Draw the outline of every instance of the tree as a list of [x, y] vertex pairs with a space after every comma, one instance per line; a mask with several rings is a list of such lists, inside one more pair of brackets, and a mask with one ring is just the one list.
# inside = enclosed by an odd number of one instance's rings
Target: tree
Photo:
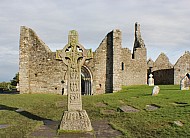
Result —
[[0, 82], [0, 91], [5, 90], [9, 90], [10, 88], [10, 82]]
[[17, 83], [19, 83], [19, 73], [17, 73], [16, 72], [15, 77], [14, 76], [12, 80], [10, 80], [11, 82], [12, 87], [13, 86], [17, 86]]

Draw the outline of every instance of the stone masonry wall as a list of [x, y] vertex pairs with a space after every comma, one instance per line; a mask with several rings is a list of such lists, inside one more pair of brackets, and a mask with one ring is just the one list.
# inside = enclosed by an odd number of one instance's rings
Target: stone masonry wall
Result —
[[107, 34], [107, 35], [102, 42], [95, 52], [94, 61], [95, 65], [95, 69], [93, 73], [94, 75], [94, 84], [96, 85], [94, 88], [97, 94], [102, 93], [108, 93], [120, 90], [122, 85], [122, 77], [123, 77], [121, 73], [121, 32], [120, 30], [114, 30]]
[[173, 68], [173, 66], [170, 62], [168, 57], [163, 53], [161, 53], [158, 57], [154, 63], [154, 65], [152, 69], [152, 71], [162, 70], [165, 69], [169, 69]]
[[[128, 49], [123, 49], [123, 53], [122, 60], [124, 64], [124, 67], [122, 71], [122, 85], [141, 85], [146, 84], [147, 78], [147, 70], [145, 64], [146, 62], [147, 61], [142, 58], [143, 59], [132, 59], [132, 55], [130, 50]], [[138, 51], [143, 53], [144, 53], [146, 57], [146, 49], [142, 50], [144, 51]]]
[[145, 46], [144, 41], [141, 36], [140, 28], [140, 24], [136, 23], [135, 24], [135, 38], [133, 51], [132, 58], [129, 65], [128, 66], [130, 67], [127, 67], [127, 71], [126, 73], [128, 78], [130, 78], [127, 83], [129, 85], [133, 85], [146, 84], [147, 82], [147, 51]]
[[[84, 63], [85, 68], [87, 68], [92, 78], [91, 83], [92, 89], [92, 94], [98, 94], [114, 92], [120, 90], [122, 85], [131, 85], [146, 84], [147, 78], [146, 50], [144, 42], [141, 37], [140, 30], [140, 26], [136, 23], [135, 32], [135, 41], [134, 46], [133, 53], [127, 48], [122, 48], [122, 34], [120, 30], [114, 30], [108, 33], [94, 53], [93, 52], [94, 57]], [[36, 34], [33, 30], [26, 27], [21, 27], [20, 44], [20, 64], [19, 68], [20, 78], [20, 93], [46, 93], [63, 94], [67, 94], [67, 67], [62, 61], [57, 58], [57, 53], [51, 51], [48, 47]]]
[[[114, 30], [107, 34], [99, 46], [93, 54], [94, 55], [93, 59], [87, 60], [84, 65], [90, 78], [92, 90], [91, 93], [94, 94], [100, 94], [114, 92], [120, 90], [122, 85], [138, 85], [147, 84], [147, 69], [149, 73], [153, 72], [155, 84], [179, 84], [182, 77], [186, 76], [186, 73], [190, 73], [190, 54], [188, 51], [178, 60], [174, 66], [170, 63], [168, 57], [163, 53], [161, 53], [154, 63], [152, 60], [147, 63], [147, 53], [145, 45], [140, 32], [140, 26], [137, 22], [135, 25], [135, 40], [134, 44], [133, 53], [127, 48], [122, 48], [122, 34], [120, 30]], [[20, 30], [20, 34], [19, 69], [19, 77], [20, 93], [46, 93], [63, 94], [67, 94], [67, 67], [62, 61], [57, 58], [57, 53], [51, 51], [48, 47], [36, 34], [32, 29], [22, 26]]]
[[181, 79], [187, 74], [185, 73], [190, 73], [190, 52], [188, 51], [186, 51], [185, 54], [180, 57], [174, 66], [174, 84], [180, 84]]
[[121, 65], [122, 64], [122, 60], [121, 55], [122, 57], [121, 53], [122, 55], [122, 44], [121, 46], [122, 40], [122, 35], [121, 31], [117, 29], [118, 30], [113, 30], [113, 68], [112, 66], [113, 70], [113, 90], [111, 91], [115, 92], [121, 90], [122, 82], [122, 77], [123, 79]]
[[19, 88], [21, 93], [29, 93], [30, 90], [29, 85], [29, 57], [30, 59], [29, 49], [31, 44], [30, 39], [29, 29], [25, 27], [21, 27], [20, 30], [20, 42], [19, 59], [19, 80], [20, 86]]
[[121, 79], [122, 83], [120, 84], [125, 85], [129, 85], [129, 81], [131, 80], [130, 76], [131, 78], [130, 74], [131, 76], [130, 70], [131, 72], [131, 65], [132, 55], [131, 50], [130, 50], [127, 48], [122, 48], [122, 57], [120, 58], [122, 58], [121, 62], [122, 60], [120, 67], [121, 67], [122, 81]]
[[98, 48], [96, 50], [94, 53], [94, 57], [93, 59], [94, 63], [93, 78], [93, 88], [94, 94], [101, 94], [105, 93], [105, 89], [106, 75], [106, 58], [107, 54], [106, 56], [107, 50], [107, 37], [105, 37]]
[[106, 58], [106, 77], [105, 88], [105, 92], [108, 93], [112, 93], [113, 91], [113, 69], [114, 71], [113, 66], [113, 47], [114, 49], [113, 42], [113, 31], [109, 33], [108, 33], [106, 37], [107, 38], [107, 42], [106, 49], [107, 47]]
[[109, 33], [106, 36], [103, 40], [102, 42], [95, 52], [94, 59], [93, 59], [95, 64], [94, 76], [94, 84], [96, 84], [96, 86], [94, 88], [97, 94], [100, 93], [105, 93], [103, 92], [109, 93], [115, 91], [117, 91], [121, 89], [122, 82], [121, 65], [121, 57], [120, 59], [121, 51], [121, 31], [119, 30], [114, 30]]
[[[134, 74], [136, 75], [134, 75], [135, 77], [134, 76], [135, 83], [132, 85], [143, 85], [147, 84], [147, 67], [145, 63], [146, 63], [145, 59], [147, 56], [147, 54], [146, 49], [142, 49], [138, 52], [142, 52], [141, 53], [143, 57], [142, 56], [142, 60], [136, 60], [136, 63], [134, 63], [138, 65], [135, 67], [136, 70]], [[143, 58], [144, 56], [144, 60]]]
[[[173, 66], [170, 62], [168, 57], [163, 53], [161, 53], [153, 64], [153, 67], [151, 69], [153, 76], [154, 80], [154, 84], [157, 85], [163, 85], [174, 84], [174, 73]], [[148, 73], [147, 75], [149, 75]]]
[[185, 54], [180, 57], [177, 61], [174, 66], [169, 62], [169, 58], [163, 53], [161, 53], [158, 57], [155, 62], [151, 61], [151, 65], [149, 60], [147, 63], [148, 67], [148, 70], [150, 70], [147, 75], [148, 75], [152, 72], [154, 80], [156, 85], [161, 85], [175, 84], [179, 85], [181, 80], [186, 74], [190, 72], [190, 54], [187, 50], [185, 53]]
[[[34, 31], [30, 29], [25, 27], [21, 27], [20, 44], [20, 64], [19, 68], [20, 80], [20, 92], [23, 93], [57, 93], [62, 94], [62, 92], [63, 88], [66, 92], [66, 72], [67, 68], [63, 62], [61, 61], [55, 60], [55, 53], [51, 52], [51, 50], [46, 46], [44, 42], [41, 41]], [[25, 40], [29, 40], [26, 44]], [[26, 36], [27, 34], [28, 38]]]

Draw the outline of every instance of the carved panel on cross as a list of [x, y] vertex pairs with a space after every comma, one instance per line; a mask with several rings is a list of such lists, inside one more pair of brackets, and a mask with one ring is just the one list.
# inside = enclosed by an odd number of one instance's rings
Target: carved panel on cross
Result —
[[80, 102], [80, 95], [81, 97], [80, 93], [71, 93], [69, 94], [70, 96], [69, 103], [71, 104], [75, 104]]

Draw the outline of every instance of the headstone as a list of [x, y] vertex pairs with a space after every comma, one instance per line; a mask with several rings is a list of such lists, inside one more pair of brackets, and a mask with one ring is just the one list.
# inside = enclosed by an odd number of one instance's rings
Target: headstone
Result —
[[184, 76], [180, 82], [180, 90], [189, 90], [190, 84], [190, 78], [188, 72], [185, 77]]
[[67, 65], [68, 71], [68, 81], [67, 85], [68, 95], [68, 111], [65, 111], [60, 125], [60, 130], [69, 131], [91, 131], [92, 129], [91, 122], [88, 116], [86, 111], [82, 109], [81, 89], [81, 67], [85, 61], [86, 60], [92, 58], [92, 54], [91, 54], [86, 50], [85, 50], [83, 46], [78, 43], [78, 35], [77, 31], [73, 30], [69, 33], [68, 43], [64, 48], [63, 50], [59, 51], [58, 55], [57, 55], [59, 59], [63, 60], [63, 62]]
[[153, 90], [152, 91], [152, 96], [154, 96], [158, 95], [158, 94], [160, 90], [159, 86], [154, 86]]
[[174, 121], [174, 124], [181, 127], [183, 126], [183, 123], [180, 121]]
[[150, 86], [154, 86], [154, 79], [152, 78], [153, 76], [151, 73], [149, 76], [150, 78], [148, 80], [148, 85]]

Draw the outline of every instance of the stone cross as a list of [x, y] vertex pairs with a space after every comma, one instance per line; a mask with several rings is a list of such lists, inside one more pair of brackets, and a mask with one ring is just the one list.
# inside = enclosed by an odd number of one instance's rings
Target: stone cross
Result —
[[92, 58], [92, 53], [89, 53], [83, 46], [78, 43], [78, 35], [77, 31], [73, 30], [69, 33], [68, 43], [64, 48], [63, 50], [59, 51], [57, 51], [57, 53], [56, 57], [61, 60], [67, 65], [68, 69], [67, 68], [68, 78], [68, 111], [65, 111], [60, 126], [60, 130], [77, 131], [91, 131], [92, 129], [91, 123], [85, 110], [82, 110], [81, 88], [81, 66], [84, 64], [85, 60]]
[[152, 78], [153, 76], [151, 73], [149, 76], [150, 78], [148, 80], [148, 85], [150, 86], [154, 86], [154, 79]]

